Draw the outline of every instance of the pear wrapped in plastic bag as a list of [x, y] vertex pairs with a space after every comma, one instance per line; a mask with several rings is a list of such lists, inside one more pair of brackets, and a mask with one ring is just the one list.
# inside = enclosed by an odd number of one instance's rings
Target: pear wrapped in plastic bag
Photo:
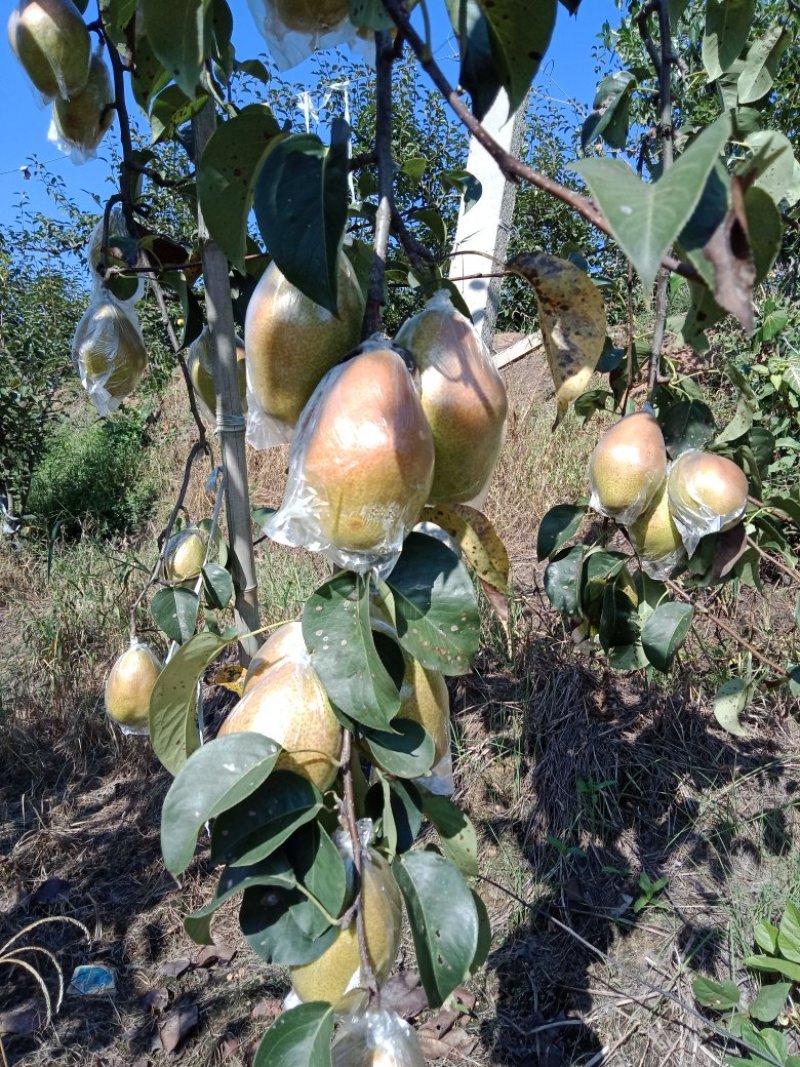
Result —
[[105, 416], [119, 408], [124, 399], [131, 394], [143, 378], [148, 365], [148, 358], [136, 315], [132, 307], [119, 301], [105, 290], [94, 292], [89, 306], [79, 322], [73, 340], [72, 359], [81, 380], [99, 415]]
[[[201, 415], [209, 427], [216, 427], [216, 390], [214, 376], [213, 352], [210, 332], [206, 326], [188, 348], [186, 363]], [[244, 343], [236, 337], [237, 374], [242, 411], [245, 415], [248, 411]]]
[[76, 164], [82, 164], [94, 158], [101, 141], [114, 121], [114, 94], [110, 73], [99, 51], [91, 56], [88, 79], [84, 88], [78, 93], [67, 99], [59, 97], [54, 102], [48, 140]]
[[425, 1067], [425, 1059], [415, 1032], [398, 1014], [384, 1010], [369, 1010], [362, 1015], [346, 1017], [331, 1047], [332, 1067]]
[[109, 718], [117, 724], [125, 734], [149, 734], [149, 713], [150, 697], [163, 665], [158, 657], [149, 646], [133, 637], [129, 646], [116, 660], [107, 678], [105, 688], [105, 707]]
[[667, 452], [661, 428], [652, 414], [642, 411], [630, 414], [621, 419], [603, 434], [592, 452], [589, 462], [589, 477], [591, 489], [590, 505], [595, 511], [624, 525], [632, 524], [647, 509], [665, 478], [667, 470]]
[[668, 486], [669, 506], [675, 524], [679, 530], [688, 554], [693, 554], [702, 537], [730, 529], [740, 521], [746, 510], [749, 489], [747, 477], [739, 466], [731, 460], [717, 454], [688, 449], [677, 458], [670, 472]]
[[345, 44], [355, 44], [357, 40], [357, 29], [348, 19], [348, 0], [248, 0], [248, 4], [257, 27], [269, 46], [271, 56], [279, 70], [286, 70], [300, 63], [315, 51]]
[[123, 271], [127, 267], [133, 267], [138, 263], [139, 251], [137, 243], [128, 230], [121, 205], [113, 205], [109, 215], [105, 247], [103, 241], [104, 223], [101, 217], [91, 235], [87, 249], [87, 260], [94, 292], [107, 288], [121, 304], [133, 305], [144, 295], [145, 281], [143, 275], [127, 276], [116, 273], [110, 278], [101, 273], [101, 266], [116, 268]]
[[282, 506], [265, 524], [264, 530], [272, 539], [288, 545], [320, 552], [343, 568], [386, 577], [399, 557], [404, 539], [417, 522], [430, 491], [434, 466], [434, 445], [430, 427], [422, 410], [415, 380], [405, 358], [382, 337], [365, 343], [353, 356], [327, 373], [314, 392], [299, 421], [292, 444], [286, 490]]

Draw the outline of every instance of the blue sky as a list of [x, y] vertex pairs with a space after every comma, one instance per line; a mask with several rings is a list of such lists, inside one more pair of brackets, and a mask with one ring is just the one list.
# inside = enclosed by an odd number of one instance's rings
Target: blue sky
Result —
[[[81, 166], [75, 166], [48, 142], [49, 110], [40, 106], [3, 33], [0, 37], [0, 98], [3, 102], [3, 136], [0, 142], [0, 226], [14, 218], [16, 202], [21, 194], [27, 194], [33, 206], [52, 213], [50, 202], [34, 181], [25, 181], [20, 169], [33, 155], [67, 182], [67, 190], [84, 208], [90, 205], [88, 192], [100, 193], [108, 188], [109, 168], [102, 149], [97, 159]], [[575, 98], [585, 107], [591, 103], [596, 81], [591, 51], [597, 33], [604, 19], [614, 24], [619, 18], [613, 0], [584, 0], [577, 16], [571, 19], [561, 5], [553, 42], [537, 79], [539, 88], [558, 99]], [[239, 59], [252, 58], [267, 51], [265, 43], [256, 30], [246, 0], [229, 0], [234, 18], [234, 42]], [[455, 44], [450, 36], [443, 0], [429, 0], [437, 59], [447, 68], [452, 79], [456, 77]], [[301, 66], [286, 75], [294, 82], [304, 74]]]

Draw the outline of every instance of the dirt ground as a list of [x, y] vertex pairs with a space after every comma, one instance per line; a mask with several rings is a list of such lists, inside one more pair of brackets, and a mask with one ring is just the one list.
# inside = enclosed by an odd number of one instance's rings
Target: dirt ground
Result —
[[[764, 698], [746, 716], [747, 737], [735, 739], [718, 725], [702, 692], [703, 675], [720, 667], [700, 648], [669, 682], [615, 674], [576, 649], [541, 593], [541, 566], [535, 562], [531, 533], [546, 507], [564, 497], [563, 478], [552, 500], [531, 499], [530, 510], [505, 507], [507, 489], [550, 463], [544, 452], [530, 462], [531, 440], [522, 441], [532, 405], [548, 403], [539, 368], [515, 367], [508, 451], [487, 508], [510, 546], [516, 583], [513, 605], [516, 638], [510, 654], [497, 626], [486, 620], [487, 642], [471, 674], [450, 683], [458, 795], [480, 834], [481, 892], [491, 915], [494, 937], [487, 967], [465, 990], [461, 1011], [429, 1017], [418, 1002], [404, 1001], [419, 1026], [428, 1021], [429, 1052], [452, 1051], [442, 1066], [649, 1067], [723, 1063], [724, 1041], [714, 1036], [692, 998], [691, 981], [699, 973], [738, 980], [745, 993], [752, 991], [740, 959], [751, 949], [753, 922], [778, 915], [788, 897], [800, 895], [800, 730], [797, 708]], [[215, 951], [202, 951], [184, 935], [181, 916], [207, 899], [214, 877], [201, 857], [178, 884], [162, 867], [158, 813], [169, 782], [143, 738], [120, 738], [100, 714], [103, 663], [80, 676], [94, 680], [27, 715], [0, 720], [0, 1032], [8, 1065], [98, 1067], [224, 1063], [244, 1067], [289, 987], [284, 973], [261, 962], [243, 944], [232, 907], [217, 919]], [[68, 982], [74, 968], [87, 963], [111, 968], [116, 982], [112, 994], [86, 998], [66, 989], [60, 1005], [57, 966]], [[39, 968], [58, 1014], [46, 1025], [40, 985], [15, 959]], [[213, 721], [234, 697], [220, 689], [209, 693]], [[642, 904], [641, 874], [665, 886]], [[406, 944], [397, 969], [409, 979], [414, 957]], [[87, 934], [61, 921], [30, 925], [66, 916], [83, 924]]]

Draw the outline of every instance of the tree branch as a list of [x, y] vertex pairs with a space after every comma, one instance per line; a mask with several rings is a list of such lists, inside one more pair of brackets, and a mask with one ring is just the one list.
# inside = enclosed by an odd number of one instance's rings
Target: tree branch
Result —
[[379, 201], [376, 215], [373, 258], [368, 285], [368, 294], [362, 332], [364, 338], [383, 329], [384, 280], [389, 237], [394, 203], [393, 196], [393, 170], [391, 148], [392, 126], [392, 69], [394, 61], [393, 43], [388, 32], [379, 30], [375, 35], [376, 59], [376, 105], [375, 150], [378, 168]]
[[[517, 183], [523, 180], [561, 201], [602, 232], [613, 237], [610, 226], [602, 214], [591, 200], [530, 167], [503, 149], [486, 130], [461, 99], [431, 55], [424, 42], [411, 24], [403, 0], [383, 0], [384, 8], [414, 52], [423, 68], [456, 115], [475, 138], [495, 161], [507, 180]], [[702, 278], [692, 266], [671, 256], [664, 256], [661, 265], [668, 270], [693, 281], [702, 282]]]
[[345, 728], [342, 753], [343, 799], [345, 821], [349, 833], [357, 876], [358, 892], [354, 907], [361, 968], [362, 982], [372, 995], [379, 995], [377, 983], [369, 958], [366, 937], [363, 912], [363, 882], [362, 878], [363, 862], [361, 841], [357, 825], [351, 760], [353, 756], [353, 734]]

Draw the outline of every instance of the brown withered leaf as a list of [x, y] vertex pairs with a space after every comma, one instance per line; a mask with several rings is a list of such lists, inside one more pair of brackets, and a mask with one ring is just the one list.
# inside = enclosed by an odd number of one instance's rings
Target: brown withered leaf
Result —
[[744, 523], [740, 522], [735, 526], [717, 536], [712, 565], [712, 575], [715, 580], [727, 576], [748, 548], [747, 541], [747, 535]]
[[414, 1020], [428, 1005], [427, 997], [420, 983], [419, 974], [415, 972], [405, 971], [397, 974], [388, 981], [381, 991], [381, 1001], [386, 1010], [394, 1012], [407, 1020]]
[[162, 1011], [168, 1006], [170, 998], [169, 991], [163, 987], [157, 987], [146, 992], [141, 999], [143, 1007], [152, 1012], [158, 1012]]
[[26, 1035], [34, 1032], [42, 1021], [40, 1014], [36, 1007], [33, 1006], [0, 1013], [0, 1035], [4, 1036], [11, 1035]]
[[169, 1014], [159, 1028], [158, 1033], [163, 1050], [168, 1053], [173, 1053], [198, 1026], [199, 1020], [198, 1008], [196, 1004], [186, 1004], [177, 1008]]
[[213, 943], [212, 945], [204, 946], [192, 959], [192, 966], [198, 968], [210, 967], [216, 964], [226, 964], [230, 962], [236, 954], [237, 950], [233, 947], [224, 943]]
[[748, 183], [740, 175], [734, 175], [731, 184], [731, 204], [724, 217], [704, 247], [704, 256], [713, 264], [715, 275], [714, 296], [719, 306], [734, 316], [749, 335], [754, 329], [753, 289], [756, 279], [756, 273], [749, 235], [744, 199]]
[[171, 978], [178, 978], [191, 968], [191, 959], [185, 958], [177, 958], [166, 961], [159, 966], [157, 973], [161, 976]]
[[253, 1007], [250, 1014], [252, 1018], [272, 1020], [278, 1017], [282, 1011], [282, 1003], [280, 999], [272, 997], [265, 997], [258, 1001]]
[[470, 1054], [477, 1043], [477, 1038], [463, 1029], [457, 1028], [448, 1033], [442, 1038], [438, 1038], [422, 1030], [418, 1032], [420, 1047], [427, 1060], [431, 1061], [445, 1059], [461, 1060]]

